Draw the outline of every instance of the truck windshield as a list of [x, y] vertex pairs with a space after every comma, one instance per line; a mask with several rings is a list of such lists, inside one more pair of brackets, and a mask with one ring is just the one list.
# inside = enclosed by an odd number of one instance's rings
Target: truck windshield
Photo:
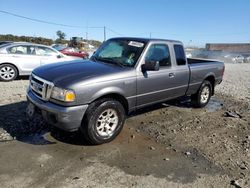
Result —
[[109, 40], [104, 43], [96, 52], [91, 58], [91, 60], [98, 61], [102, 61], [106, 63], [110, 63], [119, 65], [120, 66], [126, 66], [133, 67], [136, 63], [140, 56], [145, 46], [145, 44], [146, 43], [137, 41], [121, 39], [117, 39], [113, 40]]

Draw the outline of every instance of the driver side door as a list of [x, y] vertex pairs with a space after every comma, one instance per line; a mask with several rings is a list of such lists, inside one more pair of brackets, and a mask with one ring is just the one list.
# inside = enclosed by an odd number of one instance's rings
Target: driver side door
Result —
[[168, 99], [174, 96], [173, 89], [175, 85], [175, 80], [170, 52], [168, 43], [155, 43], [150, 45], [146, 53], [146, 55], [143, 61], [146, 63], [150, 61], [159, 61], [160, 67], [158, 71], [144, 71], [146, 72], [138, 71], [137, 74], [137, 107], [141, 107]]

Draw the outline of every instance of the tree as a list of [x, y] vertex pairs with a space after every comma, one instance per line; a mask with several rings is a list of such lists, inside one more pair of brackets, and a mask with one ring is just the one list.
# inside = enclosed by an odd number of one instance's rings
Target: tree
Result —
[[65, 33], [60, 30], [59, 29], [56, 33], [58, 37], [59, 40], [61, 41], [65, 39], [66, 35]]
[[26, 42], [31, 42], [40, 44], [49, 45], [53, 44], [54, 42], [53, 40], [41, 37], [37, 37], [25, 36], [17, 36], [9, 34], [5, 35], [0, 35], [0, 41], [12, 41], [21, 42], [19, 41]]

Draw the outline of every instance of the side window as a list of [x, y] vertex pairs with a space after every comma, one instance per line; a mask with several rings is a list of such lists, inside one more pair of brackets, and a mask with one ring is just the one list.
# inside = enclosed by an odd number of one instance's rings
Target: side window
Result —
[[185, 53], [182, 45], [174, 45], [174, 49], [176, 58], [176, 61], [178, 66], [181, 65], [185, 65], [186, 63]]
[[27, 54], [32, 55], [36, 55], [36, 53], [35, 46], [27, 46]]
[[155, 44], [151, 45], [146, 55], [145, 61], [159, 61], [160, 66], [163, 67], [171, 66], [171, 61], [169, 49], [167, 45], [163, 44]]
[[48, 56], [56, 55], [57, 53], [53, 50], [49, 48], [43, 47], [36, 47], [36, 53], [37, 55]]
[[13, 47], [12, 47], [8, 49], [9, 53], [14, 54], [27, 54], [27, 46], [15, 46]]

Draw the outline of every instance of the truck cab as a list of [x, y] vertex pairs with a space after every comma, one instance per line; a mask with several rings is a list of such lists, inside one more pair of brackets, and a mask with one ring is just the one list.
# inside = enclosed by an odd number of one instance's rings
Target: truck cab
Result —
[[[145, 50], [144, 56], [140, 60], [136, 69], [137, 75], [137, 103], [138, 107], [146, 106], [146, 105], [160, 101], [175, 98], [181, 96], [187, 92], [189, 81], [189, 68], [182, 43], [177, 41], [161, 40], [152, 40], [148, 45]], [[151, 64], [155, 62], [159, 68], [156, 70], [143, 70], [144, 66], [150, 64], [151, 61]]]

